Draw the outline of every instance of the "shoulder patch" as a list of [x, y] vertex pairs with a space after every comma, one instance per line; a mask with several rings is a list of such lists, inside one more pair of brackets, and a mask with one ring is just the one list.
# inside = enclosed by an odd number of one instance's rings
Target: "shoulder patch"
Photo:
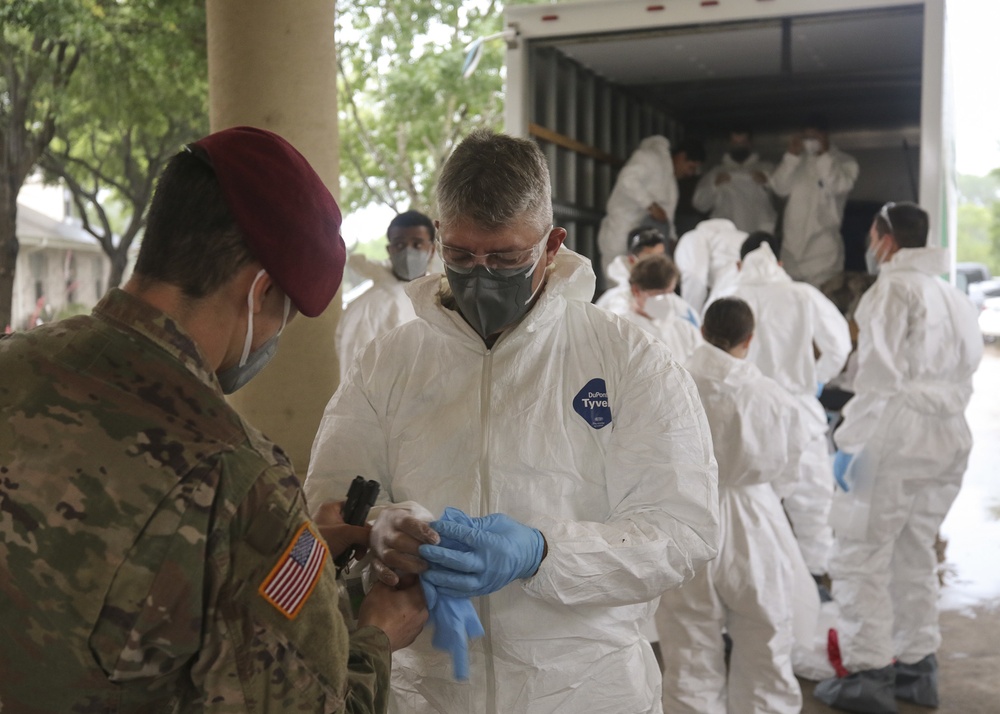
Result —
[[259, 593], [288, 619], [294, 619], [297, 615], [317, 584], [325, 563], [328, 550], [324, 541], [314, 530], [310, 522], [305, 522], [295, 533], [289, 545], [281, 555], [273, 568], [259, 587]]
[[573, 399], [573, 409], [594, 429], [600, 429], [612, 423], [612, 417], [605, 379], [596, 378], [589, 381]]

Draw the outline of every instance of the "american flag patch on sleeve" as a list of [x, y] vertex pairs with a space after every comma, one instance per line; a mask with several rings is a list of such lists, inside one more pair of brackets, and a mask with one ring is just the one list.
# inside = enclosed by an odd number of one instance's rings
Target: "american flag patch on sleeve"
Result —
[[306, 521], [297, 531], [290, 544], [258, 589], [260, 594], [280, 611], [287, 618], [294, 619], [310, 595], [318, 581], [326, 560], [328, 549], [323, 539], [316, 534], [310, 523]]

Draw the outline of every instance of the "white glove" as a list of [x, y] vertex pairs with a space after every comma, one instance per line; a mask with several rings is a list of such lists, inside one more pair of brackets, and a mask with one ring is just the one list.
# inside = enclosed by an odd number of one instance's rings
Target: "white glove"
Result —
[[398, 573], [423, 573], [429, 566], [418, 554], [420, 544], [439, 544], [440, 536], [428, 525], [434, 518], [433, 514], [416, 502], [408, 501], [384, 506], [375, 517], [371, 532], [371, 547], [376, 558], [371, 565], [378, 579], [388, 585], [396, 585], [399, 580]]

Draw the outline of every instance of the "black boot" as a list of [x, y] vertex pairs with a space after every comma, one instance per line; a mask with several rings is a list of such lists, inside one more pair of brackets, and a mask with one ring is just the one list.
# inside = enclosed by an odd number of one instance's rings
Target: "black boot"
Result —
[[859, 671], [844, 677], [836, 677], [819, 682], [815, 687], [814, 696], [831, 707], [861, 714], [898, 714], [895, 698], [895, 667], [890, 665], [884, 668]]
[[937, 673], [938, 667], [935, 654], [931, 653], [913, 665], [900, 662], [895, 663], [896, 678], [895, 683], [895, 698], [926, 707], [935, 708], [939, 706]]

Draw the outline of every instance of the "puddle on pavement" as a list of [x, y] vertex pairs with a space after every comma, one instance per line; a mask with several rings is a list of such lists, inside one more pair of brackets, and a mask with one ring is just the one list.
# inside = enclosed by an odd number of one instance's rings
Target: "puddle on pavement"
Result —
[[974, 382], [975, 390], [967, 415], [975, 442], [962, 488], [941, 528], [941, 537], [946, 543], [940, 606], [941, 610], [960, 610], [972, 615], [976, 609], [1000, 609], [1000, 489], [1000, 345], [988, 345]]

